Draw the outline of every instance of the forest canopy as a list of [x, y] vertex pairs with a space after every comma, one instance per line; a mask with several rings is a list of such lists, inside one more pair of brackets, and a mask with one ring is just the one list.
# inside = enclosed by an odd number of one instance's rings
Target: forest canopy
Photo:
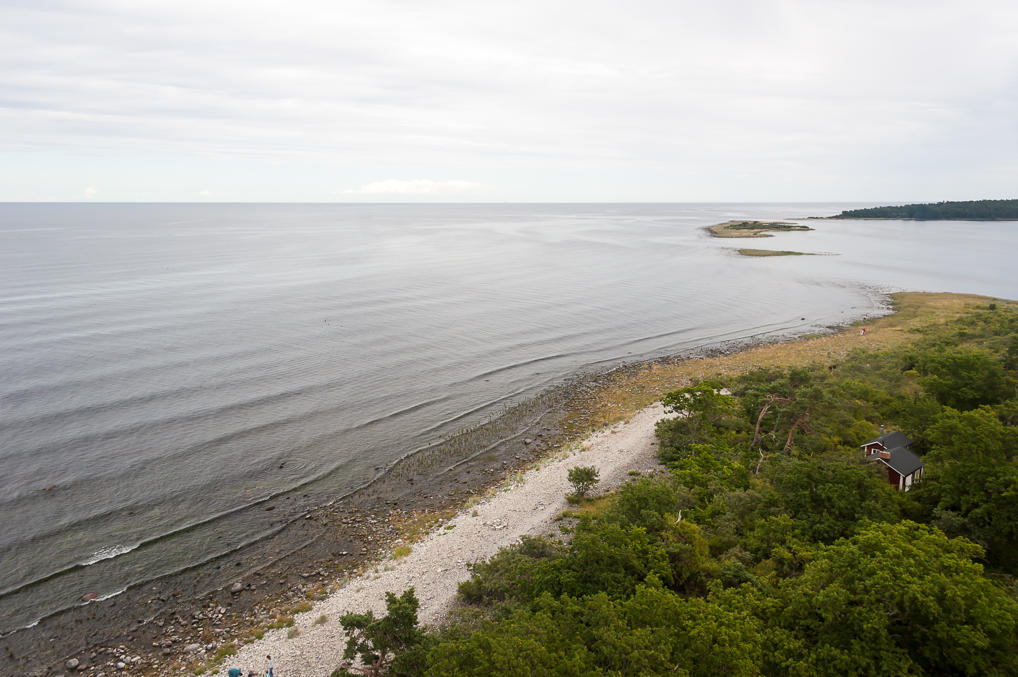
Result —
[[838, 219], [903, 219], [926, 220], [1018, 220], [1018, 199], [998, 199], [994, 200], [959, 201], [946, 201], [934, 203], [914, 204], [846, 210], [829, 218]]

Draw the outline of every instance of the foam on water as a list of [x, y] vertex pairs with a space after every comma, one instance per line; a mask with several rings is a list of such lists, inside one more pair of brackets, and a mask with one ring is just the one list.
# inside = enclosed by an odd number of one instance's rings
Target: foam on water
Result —
[[138, 544], [132, 546], [120, 545], [106, 546], [101, 548], [96, 551], [88, 558], [81, 563], [84, 565], [90, 565], [100, 561], [113, 558], [130, 552], [137, 548]]

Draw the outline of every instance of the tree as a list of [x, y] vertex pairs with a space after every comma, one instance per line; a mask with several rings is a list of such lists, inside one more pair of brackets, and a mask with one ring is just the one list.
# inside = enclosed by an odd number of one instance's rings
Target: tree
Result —
[[[824, 376], [814, 369], [792, 368], [786, 371], [770, 369], [758, 370], [743, 377], [735, 388], [746, 413], [754, 422], [754, 432], [748, 447], [748, 453], [757, 452], [754, 474], [759, 474], [767, 457], [776, 452], [787, 454], [792, 452], [802, 434], [812, 433], [812, 422], [816, 412], [825, 410], [830, 407], [832, 396]], [[825, 441], [802, 450], [811, 452], [827, 446]]]
[[923, 376], [920, 384], [942, 404], [961, 410], [968, 410], [983, 404], [994, 404], [1000, 402], [1006, 393], [1005, 372], [1000, 362], [985, 350], [963, 347], [938, 351], [926, 351], [919, 360], [919, 369]]
[[568, 480], [572, 484], [575, 496], [582, 498], [596, 485], [599, 479], [599, 473], [595, 466], [576, 466], [568, 470]]
[[951, 539], [938, 530], [907, 521], [896, 524], [872, 524], [854, 536], [822, 549], [815, 560], [807, 564], [801, 576], [784, 581], [774, 611], [775, 620], [786, 633], [774, 672], [826, 675], [867, 674], [1016, 674], [1018, 662], [1014, 649], [1018, 636], [1018, 603], [983, 575], [982, 566], [972, 561], [982, 556], [982, 548], [964, 539]]
[[942, 469], [955, 464], [966, 466], [965, 472], [1005, 461], [1015, 454], [1018, 443], [1018, 431], [1002, 423], [992, 408], [985, 406], [961, 412], [951, 408], [945, 409], [926, 433], [931, 446], [929, 459], [939, 464]]
[[[366, 674], [373, 677], [390, 671], [397, 675], [418, 670], [410, 670], [415, 659], [421, 659], [421, 650], [425, 643], [425, 633], [417, 626], [417, 612], [419, 604], [412, 587], [397, 597], [393, 592], [386, 592], [387, 615], [375, 619], [373, 612], [349, 613], [341, 617], [340, 621], [348, 637], [343, 657], [347, 662], [334, 675]], [[362, 665], [354, 665], [353, 660], [359, 660]]]
[[537, 675], [572, 675], [590, 677], [601, 674], [594, 664], [594, 658], [590, 650], [576, 634], [583, 628], [574, 618], [575, 601], [572, 605], [567, 597], [563, 604], [547, 595], [540, 599], [537, 610], [517, 608], [502, 622], [485, 624], [474, 632], [439, 643], [430, 653], [428, 669], [424, 674], [435, 677], [447, 677], [500, 675], [526, 677]]
[[1018, 446], [1018, 430], [1002, 423], [990, 407], [983, 406], [977, 409], [961, 412], [947, 407], [927, 433], [933, 447], [927, 457], [929, 464], [929, 478], [920, 487], [917, 497], [932, 512], [934, 523], [951, 533], [968, 537], [985, 547], [990, 562], [1012, 573], [1018, 573], [1018, 468], [1015, 464], [1014, 455]]
[[480, 606], [488, 606], [503, 602], [517, 602], [530, 600], [537, 590], [544, 587], [544, 581], [554, 574], [554, 562], [565, 556], [565, 547], [544, 537], [523, 537], [517, 544], [501, 550], [486, 561], [467, 564], [472, 574], [471, 578], [459, 584], [459, 595], [465, 602]]
[[722, 392], [722, 385], [715, 381], [704, 381], [694, 385], [668, 393], [661, 399], [667, 411], [677, 413], [678, 417], [661, 420], [657, 426], [657, 435], [660, 441], [659, 455], [666, 464], [696, 453], [694, 445], [705, 442], [719, 443], [727, 431], [738, 426], [736, 401], [732, 396]]
[[683, 506], [683, 492], [671, 482], [660, 478], [641, 477], [635, 481], [629, 482], [621, 486], [615, 494], [606, 519], [618, 522], [625, 526], [640, 526], [658, 534], [668, 523], [666, 515], [678, 513]]
[[530, 609], [514, 609], [503, 621], [487, 624], [471, 634], [439, 644], [429, 655], [431, 661], [426, 674], [444, 677], [504, 675], [520, 676], [547, 675], [676, 675], [688, 677], [757, 676], [763, 656], [763, 630], [761, 621], [752, 615], [750, 606], [735, 597], [725, 598], [727, 591], [718, 592], [722, 599], [688, 599], [665, 588], [653, 575], [626, 600], [617, 600], [602, 592], [579, 597], [542, 595]]
[[812, 459], [788, 459], [774, 467], [773, 474], [774, 491], [768, 495], [765, 505], [774, 514], [787, 513], [799, 523], [801, 535], [810, 541], [828, 543], [852, 534], [863, 524], [860, 519], [891, 522], [900, 519], [894, 490], [887, 482], [879, 479], [872, 466], [863, 462], [841, 461], [823, 461]]

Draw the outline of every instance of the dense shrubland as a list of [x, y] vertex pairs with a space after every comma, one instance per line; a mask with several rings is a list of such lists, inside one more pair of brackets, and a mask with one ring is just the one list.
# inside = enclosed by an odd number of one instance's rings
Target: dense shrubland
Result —
[[[1018, 573], [1018, 312], [1006, 307], [980, 310], [951, 323], [919, 332], [908, 345], [883, 352], [857, 352], [834, 368], [761, 369], [740, 377], [698, 383], [665, 396], [665, 405], [688, 414], [659, 423], [660, 455], [670, 472], [631, 482], [617, 491], [605, 510], [575, 522], [563, 539], [529, 539], [473, 567], [473, 578], [460, 586], [461, 607], [444, 630], [413, 636], [391, 673], [436, 675], [639, 674], [697, 675], [1018, 674], [1018, 605], [1013, 577]], [[864, 461], [859, 445], [879, 434], [881, 423], [908, 434], [926, 464], [924, 481], [907, 494], [893, 490], [875, 463]]]

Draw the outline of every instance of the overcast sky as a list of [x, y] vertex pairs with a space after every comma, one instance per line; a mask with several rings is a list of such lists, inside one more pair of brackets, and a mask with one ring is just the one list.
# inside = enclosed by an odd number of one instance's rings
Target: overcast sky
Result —
[[0, 1], [0, 200], [193, 201], [898, 201], [1018, 197], [1018, 3], [1014, 0], [683, 0], [647, 1], [464, 0], [270, 1], [174, 0]]

